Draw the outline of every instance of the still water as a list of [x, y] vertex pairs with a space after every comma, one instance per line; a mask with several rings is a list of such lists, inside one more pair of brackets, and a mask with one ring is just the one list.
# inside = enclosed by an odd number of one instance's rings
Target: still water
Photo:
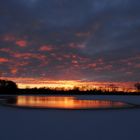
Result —
[[1, 104], [6, 105], [17, 107], [35, 108], [42, 108], [59, 109], [71, 109], [75, 110], [82, 109], [109, 109], [124, 108], [128, 108], [135, 107], [131, 104], [130, 104], [123, 102], [117, 101], [105, 100], [81, 99], [77, 97], [71, 96], [17, 96], [13, 97], [8, 97], [1, 101]]

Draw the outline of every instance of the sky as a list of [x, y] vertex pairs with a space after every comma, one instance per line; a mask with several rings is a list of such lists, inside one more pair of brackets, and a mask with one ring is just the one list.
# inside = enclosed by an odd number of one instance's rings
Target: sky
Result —
[[136, 0], [0, 0], [0, 76], [4, 77], [25, 78], [45, 78], [49, 80], [70, 80], [93, 81], [119, 81], [123, 82], [130, 81], [140, 81], [140, 13], [140, 1]]

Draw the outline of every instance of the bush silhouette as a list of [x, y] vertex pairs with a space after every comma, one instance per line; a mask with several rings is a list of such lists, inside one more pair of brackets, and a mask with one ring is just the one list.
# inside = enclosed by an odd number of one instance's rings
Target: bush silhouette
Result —
[[18, 88], [15, 82], [7, 80], [0, 80], [0, 90], [3, 90], [1, 91], [6, 90], [7, 91], [12, 90], [12, 91], [17, 89]]

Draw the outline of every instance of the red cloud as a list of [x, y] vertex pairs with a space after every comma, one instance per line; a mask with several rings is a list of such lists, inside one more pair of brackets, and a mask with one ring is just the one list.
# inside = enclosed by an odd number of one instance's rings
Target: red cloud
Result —
[[96, 63], [93, 63], [89, 64], [89, 67], [92, 68], [96, 68], [97, 66], [97, 64]]
[[43, 45], [42, 47], [41, 45], [40, 51], [51, 51], [52, 50], [52, 46], [47, 45]]
[[29, 59], [37, 59], [44, 62], [46, 65], [47, 61], [47, 57], [48, 56], [39, 54], [25, 53], [15, 53], [12, 55], [16, 58], [20, 59], [20, 58], [25, 60], [26, 58], [26, 60]]
[[92, 33], [88, 32], [77, 32], [76, 35], [78, 37], [86, 37], [90, 35]]
[[72, 60], [72, 64], [78, 64], [78, 61], [76, 60]]
[[8, 59], [4, 58], [0, 58], [0, 63], [3, 63], [8, 62]]
[[129, 71], [127, 71], [126, 74], [129, 75], [133, 75], [133, 72]]
[[[30, 53], [14, 53], [13, 56], [17, 58], [21, 58], [28, 59], [32, 57], [34, 57], [34, 55]], [[36, 56], [36, 55], [35, 54], [35, 56]]]
[[140, 64], [135, 64], [135, 66], [133, 67], [140, 68]]
[[4, 34], [3, 40], [6, 41], [10, 42], [15, 40], [15, 36], [11, 34], [6, 34], [5, 36]]
[[17, 46], [18, 45], [20, 47], [26, 47], [27, 45], [27, 41], [25, 40], [19, 40], [15, 42]]
[[1, 48], [0, 51], [2, 52], [11, 53], [11, 50], [8, 48]]
[[83, 43], [79, 44], [77, 43], [73, 43], [73, 42], [69, 44], [69, 47], [72, 48], [81, 48], [82, 49], [86, 47], [87, 46]]

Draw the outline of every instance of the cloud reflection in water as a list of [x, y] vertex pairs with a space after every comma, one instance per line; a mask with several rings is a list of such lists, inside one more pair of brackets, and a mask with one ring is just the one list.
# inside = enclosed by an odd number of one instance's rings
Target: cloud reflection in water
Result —
[[103, 100], [91, 100], [77, 99], [76, 97], [72, 96], [17, 96], [14, 101], [15, 102], [9, 102], [8, 104], [14, 105], [18, 107], [22, 107], [37, 108], [46, 108], [63, 109], [97, 109], [114, 108], [121, 108], [130, 107], [130, 105], [126, 103], [122, 102], [113, 101]]

